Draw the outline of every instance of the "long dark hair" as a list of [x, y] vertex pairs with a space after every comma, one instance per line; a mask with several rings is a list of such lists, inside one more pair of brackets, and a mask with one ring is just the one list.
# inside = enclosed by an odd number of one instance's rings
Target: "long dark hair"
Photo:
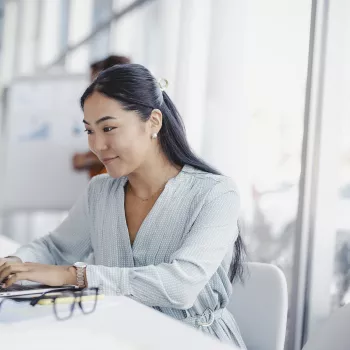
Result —
[[[163, 115], [163, 123], [158, 136], [162, 150], [171, 163], [177, 166], [189, 165], [206, 172], [214, 174], [221, 175], [218, 171], [209, 165], [193, 153], [187, 141], [184, 124], [181, 117], [174, 104], [166, 92], [161, 90], [159, 84], [147, 69], [141, 65], [137, 64], [125, 64], [121, 65], [116, 65], [101, 72], [89, 87], [85, 91], [80, 100], [81, 108], [83, 109], [85, 101], [94, 91], [98, 91], [108, 97], [116, 100], [121, 103], [124, 109], [128, 111], [136, 111], [143, 121], [147, 121], [153, 109], [159, 109]], [[230, 277], [231, 283], [236, 276], [242, 279], [243, 270], [242, 263], [244, 252], [244, 246], [240, 233], [235, 243], [234, 257], [231, 264], [230, 273]]]

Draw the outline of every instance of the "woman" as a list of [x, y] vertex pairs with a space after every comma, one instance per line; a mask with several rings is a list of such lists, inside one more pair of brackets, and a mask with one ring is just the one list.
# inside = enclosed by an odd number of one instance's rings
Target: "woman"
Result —
[[[245, 346], [233, 317], [225, 308], [229, 300], [232, 280], [241, 274], [242, 243], [237, 226], [239, 199], [236, 188], [230, 179], [221, 175], [194, 155], [189, 147], [181, 118], [171, 100], [147, 69], [140, 65], [128, 64], [115, 66], [102, 72], [80, 98], [90, 149], [106, 166], [108, 173], [93, 178], [86, 191], [71, 210], [66, 220], [52, 233], [21, 248], [14, 254], [17, 258], [0, 261], [0, 281], [6, 280], [6, 287], [19, 280], [29, 280], [51, 285], [76, 284], [80, 286], [100, 287], [105, 294], [123, 294], [186, 323], [198, 327], [223, 341], [234, 343], [245, 350]], [[95, 264], [87, 265], [74, 263], [85, 259], [92, 251]]]

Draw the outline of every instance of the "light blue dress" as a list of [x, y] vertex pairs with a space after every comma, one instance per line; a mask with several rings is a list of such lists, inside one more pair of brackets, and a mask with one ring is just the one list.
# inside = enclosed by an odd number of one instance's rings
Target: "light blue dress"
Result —
[[142, 224], [132, 246], [130, 242], [124, 207], [126, 177], [115, 179], [105, 174], [93, 178], [85, 192], [70, 211], [68, 216], [55, 231], [21, 248], [14, 254], [24, 261], [49, 264], [66, 265], [83, 260], [92, 254], [93, 262], [87, 266], [87, 282], [90, 287], [96, 286], [102, 289], [105, 294], [114, 295], [124, 295], [198, 328], [226, 342], [233, 343], [244, 349], [246, 349], [233, 315], [226, 309], [232, 290], [228, 272], [233, 255], [235, 241], [238, 233], [237, 222], [239, 211], [239, 198], [236, 187], [229, 178], [203, 172], [185, 165], [181, 172], [169, 181], [152, 209]]

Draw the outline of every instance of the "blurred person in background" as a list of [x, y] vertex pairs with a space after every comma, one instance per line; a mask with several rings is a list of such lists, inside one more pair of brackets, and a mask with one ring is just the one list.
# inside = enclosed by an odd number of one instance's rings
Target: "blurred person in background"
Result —
[[[73, 155], [73, 168], [78, 171], [88, 171], [90, 178], [100, 174], [106, 173], [107, 171], [105, 167], [94, 153], [90, 151], [82, 153], [77, 153]], [[100, 72], [117, 64], [127, 64], [131, 63], [130, 58], [123, 56], [111, 55], [105, 59], [91, 64], [90, 67], [90, 80], [91, 82], [97, 77]]]
[[[195, 155], [188, 144], [182, 118], [165, 90], [167, 81], [158, 82], [145, 67], [135, 64], [124, 64], [115, 66], [100, 73], [80, 98], [90, 150], [105, 164], [108, 174], [96, 175], [90, 182], [85, 192], [69, 212], [68, 216], [58, 228], [51, 233], [21, 248], [10, 257], [0, 259], [0, 283], [6, 288], [21, 280], [28, 280], [54, 286], [73, 284], [82, 287], [98, 287], [106, 295], [125, 295], [230, 344], [235, 344], [241, 349], [247, 349], [234, 318], [227, 308], [232, 292], [232, 281], [243, 277], [243, 245], [238, 226], [240, 200], [237, 188], [233, 181], [220, 173]], [[93, 253], [93, 262], [89, 264], [82, 262], [89, 253]]]

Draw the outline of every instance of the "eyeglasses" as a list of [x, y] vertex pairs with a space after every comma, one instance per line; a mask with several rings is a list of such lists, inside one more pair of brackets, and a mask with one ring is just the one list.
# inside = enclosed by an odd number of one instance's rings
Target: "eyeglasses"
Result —
[[56, 290], [48, 291], [43, 293], [39, 296], [31, 299], [30, 305], [34, 306], [38, 304], [43, 305], [52, 304], [56, 318], [63, 321], [71, 318], [74, 312], [76, 305], [78, 305], [84, 315], [89, 314], [95, 311], [97, 303], [98, 297], [99, 288], [86, 288], [81, 290], [76, 291], [68, 290], [64, 291], [60, 290]]
[[77, 303], [83, 314], [89, 314], [95, 311], [99, 297], [99, 288], [87, 288], [79, 290], [70, 290], [62, 291], [62, 289], [52, 290], [43, 293], [36, 297], [29, 296], [20, 298], [16, 297], [6, 297], [0, 300], [0, 313], [4, 303], [8, 300], [10, 300], [17, 303], [28, 302], [33, 306], [38, 305], [53, 305], [54, 313], [57, 320], [66, 320], [72, 317]]

